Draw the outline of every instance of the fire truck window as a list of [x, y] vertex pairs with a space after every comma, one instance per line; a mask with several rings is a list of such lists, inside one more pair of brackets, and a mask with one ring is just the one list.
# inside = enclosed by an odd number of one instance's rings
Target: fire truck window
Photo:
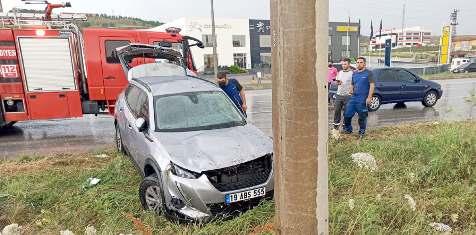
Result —
[[118, 58], [113, 56], [113, 52], [116, 48], [128, 45], [130, 44], [130, 41], [124, 40], [107, 40], [106, 42], [105, 40], [106, 59], [107, 63], [114, 64], [119, 64], [120, 62]]

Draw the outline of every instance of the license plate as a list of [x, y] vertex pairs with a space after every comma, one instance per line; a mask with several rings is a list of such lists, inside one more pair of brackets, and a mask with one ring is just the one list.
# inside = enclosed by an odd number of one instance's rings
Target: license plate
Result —
[[225, 200], [226, 204], [230, 204], [235, 202], [248, 200], [254, 198], [265, 196], [266, 192], [265, 187], [261, 187], [263, 188], [259, 188], [241, 192], [231, 194], [227, 194], [225, 197]]

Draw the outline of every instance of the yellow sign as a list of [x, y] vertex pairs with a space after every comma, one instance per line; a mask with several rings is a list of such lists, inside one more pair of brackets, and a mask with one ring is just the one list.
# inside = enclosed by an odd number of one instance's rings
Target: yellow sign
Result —
[[441, 50], [440, 63], [443, 64], [448, 64], [451, 62], [449, 61], [450, 57], [451, 31], [451, 26], [444, 26], [443, 28], [441, 40], [441, 46], [440, 44]]
[[358, 32], [358, 26], [337, 26], [336, 29], [337, 32], [348, 32], [346, 31], [353, 32]]

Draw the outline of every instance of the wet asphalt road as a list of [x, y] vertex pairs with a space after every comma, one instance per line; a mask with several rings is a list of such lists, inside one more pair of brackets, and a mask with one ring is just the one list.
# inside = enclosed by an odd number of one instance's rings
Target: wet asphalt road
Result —
[[[0, 160], [19, 158], [23, 156], [46, 155], [60, 153], [70, 153], [99, 151], [113, 147], [113, 117], [88, 115], [82, 118], [62, 120], [34, 121], [18, 123], [12, 129], [0, 130]], [[476, 92], [476, 78], [474, 79], [448, 80], [438, 81], [443, 86], [444, 94], [434, 108], [426, 108], [419, 102], [409, 103], [403, 108], [397, 108], [394, 104], [384, 105], [376, 112], [370, 113], [368, 121], [369, 129], [378, 127], [395, 125], [400, 123], [476, 119], [476, 104], [465, 100]], [[249, 121], [255, 125], [268, 135], [272, 135], [272, 115], [271, 90], [247, 91], [249, 111]], [[329, 122], [332, 122], [333, 109], [329, 109]]]

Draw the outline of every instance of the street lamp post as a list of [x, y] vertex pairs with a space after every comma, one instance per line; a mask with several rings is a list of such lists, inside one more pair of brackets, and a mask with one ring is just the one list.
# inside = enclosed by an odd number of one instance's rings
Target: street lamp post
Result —
[[212, 28], [212, 32], [213, 50], [213, 62], [215, 78], [218, 76], [218, 65], [217, 48], [217, 44], [215, 28], [215, 24], [214, 7], [214, 2], [213, 0], [209, 0], [211, 1], [211, 14]]

